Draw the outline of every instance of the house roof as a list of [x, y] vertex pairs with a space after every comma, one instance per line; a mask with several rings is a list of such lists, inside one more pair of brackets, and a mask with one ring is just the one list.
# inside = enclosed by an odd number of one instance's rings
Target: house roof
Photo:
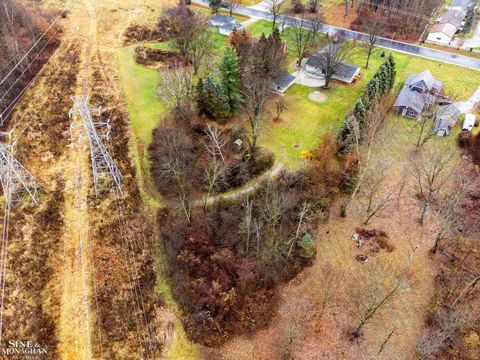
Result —
[[[345, 63], [341, 63], [336, 70], [334, 76], [338, 77], [347, 78], [351, 78], [356, 75], [356, 74], [360, 68], [357, 66]], [[321, 68], [322, 64], [321, 58], [317, 55], [313, 55], [307, 60], [306, 65], [315, 67], [316, 68]]]
[[210, 20], [211, 23], [219, 24], [224, 25], [224, 24], [233, 23], [236, 21], [233, 17], [225, 15], [214, 15]]
[[429, 70], [426, 70], [416, 75], [413, 75], [408, 78], [406, 82], [409, 86], [414, 85], [423, 81], [426, 85], [428, 89], [428, 90], [432, 89], [435, 82], [435, 80], [433, 76]]
[[455, 10], [451, 9], [453, 10], [448, 10], [442, 17], [439, 22], [439, 24], [451, 24], [457, 28], [459, 28], [462, 26], [462, 22], [465, 18], [466, 16], [466, 12], [462, 10]]
[[418, 113], [422, 111], [425, 105], [426, 100], [425, 99], [425, 95], [418, 92], [410, 90], [407, 83], [402, 89], [397, 98], [394, 106], [399, 107], [407, 107], [412, 109]]
[[440, 106], [439, 107], [437, 115], [437, 118], [451, 122], [454, 125], [458, 120], [460, 115], [460, 111], [455, 105], [451, 104], [448, 105]]
[[453, 0], [451, 4], [447, 5], [446, 9], [458, 8], [466, 10], [472, 8], [474, 4], [474, 0]]
[[451, 38], [454, 36], [457, 31], [457, 27], [451, 24], [447, 23], [448, 24], [437, 24], [433, 26], [430, 32], [431, 33], [442, 33], [446, 35]]
[[221, 26], [220, 25], [220, 29], [226, 31], [230, 31], [230, 32], [234, 30], [234, 29], [241, 30], [243, 27], [243, 25], [239, 23], [234, 22], [232, 23], [228, 23]]
[[296, 79], [296, 77], [286, 71], [283, 71], [273, 79], [273, 82], [278, 86], [282, 88], [286, 88], [292, 84]]

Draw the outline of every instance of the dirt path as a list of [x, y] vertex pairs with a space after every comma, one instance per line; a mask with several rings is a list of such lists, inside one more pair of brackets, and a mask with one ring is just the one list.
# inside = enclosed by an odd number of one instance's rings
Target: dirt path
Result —
[[[227, 200], [234, 200], [246, 195], [254, 192], [259, 189], [261, 185], [264, 180], [269, 180], [277, 178], [280, 174], [284, 166], [282, 158], [277, 163], [272, 169], [268, 171], [257, 179], [253, 180], [253, 183], [248, 184], [227, 194], [223, 194], [211, 197], [208, 199], [207, 204], [209, 206], [213, 205], [216, 203]], [[205, 200], [195, 200], [192, 205], [198, 207], [205, 205]]]

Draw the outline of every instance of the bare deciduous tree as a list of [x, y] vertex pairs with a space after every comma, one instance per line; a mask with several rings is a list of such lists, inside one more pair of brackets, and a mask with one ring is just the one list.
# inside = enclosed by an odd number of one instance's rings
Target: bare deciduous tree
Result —
[[272, 21], [272, 29], [274, 29], [279, 18], [281, 13], [282, 4], [282, 0], [271, 0], [271, 4], [269, 10], [269, 14], [271, 15]]
[[205, 195], [204, 204], [204, 212], [206, 210], [211, 192], [222, 184], [228, 168], [225, 162], [224, 151], [223, 149], [227, 142], [221, 131], [219, 131], [217, 126], [208, 125], [206, 132], [207, 142], [205, 147], [209, 155], [209, 162], [207, 167], [205, 170], [205, 182], [207, 191]]
[[454, 175], [458, 170], [458, 156], [446, 146], [438, 146], [418, 153], [413, 156], [411, 160], [413, 174], [416, 181], [418, 197], [421, 199], [421, 210], [418, 222], [423, 225], [427, 211], [437, 195], [443, 190], [452, 179]]
[[203, 64], [204, 60], [208, 59], [213, 53], [214, 47], [214, 40], [209, 31], [205, 30], [200, 30], [197, 34], [192, 40], [189, 44], [187, 52], [188, 59], [190, 60], [194, 69], [194, 74], [197, 75], [201, 65]]
[[311, 48], [315, 43], [323, 23], [323, 16], [321, 13], [317, 13], [314, 19], [310, 21], [306, 19], [304, 14], [299, 18], [293, 18], [294, 36], [294, 43], [295, 49], [297, 56], [297, 65], [301, 66], [302, 61], [307, 50]]
[[330, 82], [332, 78], [343, 63], [347, 61], [353, 48], [350, 43], [342, 39], [336, 43], [330, 36], [323, 41], [322, 45], [322, 49], [317, 55], [322, 72], [325, 79], [325, 83], [324, 87], [329, 89]]
[[276, 103], [275, 105], [276, 115], [276, 120], [279, 120], [281, 115], [286, 108], [286, 103], [282, 96]]
[[259, 133], [260, 125], [263, 120], [263, 114], [265, 105], [269, 92], [269, 79], [259, 78], [253, 78], [251, 75], [250, 78], [246, 79], [243, 92], [245, 103], [245, 109], [248, 115], [250, 125], [252, 134], [251, 149], [251, 156], [252, 160], [255, 160], [257, 147], [257, 141]]
[[160, 81], [157, 90], [157, 94], [167, 107], [170, 108], [177, 118], [189, 121], [192, 114], [193, 103], [192, 102], [194, 88], [193, 85], [193, 78], [191, 72], [187, 69], [176, 66], [172, 70], [160, 72]]
[[384, 29], [384, 26], [382, 22], [376, 19], [369, 19], [366, 30], [368, 35], [368, 41], [364, 43], [364, 48], [367, 58], [365, 67], [368, 68], [370, 59], [373, 52], [375, 48], [379, 37], [382, 33]]
[[229, 0], [225, 1], [226, 8], [229, 10], [229, 15], [232, 16], [233, 16], [234, 11], [242, 4], [242, 0]]

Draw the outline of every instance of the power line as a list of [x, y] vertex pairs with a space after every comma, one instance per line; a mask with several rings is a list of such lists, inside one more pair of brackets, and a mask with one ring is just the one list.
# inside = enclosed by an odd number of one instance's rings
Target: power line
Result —
[[66, 9], [64, 9], [54, 20], [50, 25], [40, 37], [24, 55], [20, 60], [10, 71], [0, 82], [1, 86], [5, 81], [15, 70], [23, 61], [43, 38], [46, 34], [54, 25], [63, 14], [65, 13]]

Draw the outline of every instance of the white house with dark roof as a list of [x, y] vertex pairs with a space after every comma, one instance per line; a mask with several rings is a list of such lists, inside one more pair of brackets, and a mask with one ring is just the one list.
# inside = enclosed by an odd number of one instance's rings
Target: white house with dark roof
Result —
[[437, 43], [443, 45], [449, 45], [452, 41], [458, 31], [462, 28], [464, 19], [465, 19], [467, 12], [463, 10], [451, 9], [446, 12], [438, 22], [437, 24], [432, 27], [426, 41], [432, 43]]
[[435, 80], [429, 70], [426, 70], [419, 74], [409, 76], [406, 81], [401, 91], [398, 96], [394, 105], [395, 110], [398, 114], [417, 120], [425, 106], [434, 104], [437, 97], [440, 93], [443, 87], [443, 83], [441, 81]]
[[[353, 65], [345, 63], [341, 63], [336, 70], [332, 78], [346, 83], [352, 83], [359, 74], [360, 72], [360, 67]], [[308, 75], [319, 78], [324, 78], [325, 71], [323, 68], [321, 57], [317, 54], [307, 59], [305, 66], [305, 73]]]
[[286, 71], [281, 71], [273, 80], [270, 87], [273, 91], [275, 91], [279, 93], [283, 93], [289, 89], [295, 82], [296, 81], [296, 77]]

